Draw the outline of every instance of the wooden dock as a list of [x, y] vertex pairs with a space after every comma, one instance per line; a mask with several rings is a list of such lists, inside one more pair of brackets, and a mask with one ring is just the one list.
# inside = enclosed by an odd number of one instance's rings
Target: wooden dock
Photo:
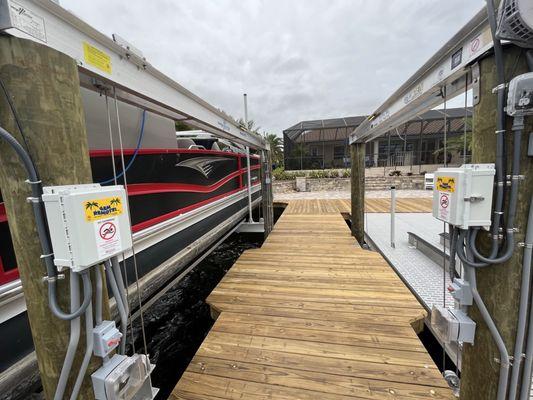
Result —
[[[291, 200], [287, 202], [288, 206], [284, 213], [295, 214], [328, 214], [351, 213], [351, 201], [348, 199], [317, 199], [313, 200], [307, 199], [303, 200]], [[430, 213], [432, 210], [432, 198], [398, 198], [396, 201], [396, 213]], [[390, 199], [380, 198], [365, 199], [365, 212], [374, 213], [386, 213], [390, 212]], [[280, 203], [284, 203], [282, 200]]]
[[218, 319], [171, 395], [171, 399], [203, 400], [240, 399], [314, 399], [318, 400], [369, 399], [452, 399], [453, 395], [415, 332], [420, 329], [426, 312], [380, 255], [360, 248], [355, 242], [342, 216], [323, 204], [313, 208], [314, 212], [297, 213], [300, 206], [291, 203], [262, 247], [244, 252], [207, 300]]

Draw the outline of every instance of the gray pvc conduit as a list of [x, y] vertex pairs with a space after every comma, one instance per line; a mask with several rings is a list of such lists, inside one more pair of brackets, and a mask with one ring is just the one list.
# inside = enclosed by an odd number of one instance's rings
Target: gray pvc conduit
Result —
[[530, 391], [532, 376], [533, 352], [533, 326], [530, 324], [533, 320], [533, 304], [530, 308], [529, 317], [529, 327], [527, 339], [525, 356], [524, 361], [524, 366], [522, 376], [522, 381], [519, 400], [528, 400]]
[[121, 322], [121, 332], [123, 336], [121, 340], [121, 349], [120, 354], [125, 354], [121, 351], [125, 348], [125, 344], [127, 331], [127, 316], [123, 302], [112, 270], [112, 265], [111, 261], [107, 260], [105, 262], [106, 271], [106, 275], [114, 297], [115, 299]]
[[41, 198], [42, 192], [41, 182], [37, 173], [34, 165], [29, 155], [16, 139], [8, 132], [4, 128], [0, 127], [0, 138], [5, 140], [14, 150], [22, 162], [28, 174], [28, 183], [30, 184], [32, 195], [32, 199], [31, 203], [34, 213], [37, 231], [41, 246], [43, 259], [47, 270], [48, 280], [48, 294], [49, 306], [53, 314], [57, 317], [64, 320], [70, 320], [81, 316], [87, 307], [92, 297], [92, 287], [88, 276], [82, 275], [84, 291], [84, 299], [81, 307], [73, 311], [69, 314], [62, 311], [57, 302], [56, 288], [57, 274], [57, 270], [52, 259], [53, 254], [49, 236]]
[[483, 262], [493, 264], [503, 263], [512, 257], [515, 245], [514, 224], [516, 213], [518, 197], [518, 185], [520, 170], [520, 152], [522, 132], [524, 128], [524, 121], [523, 117], [514, 117], [512, 129], [514, 134], [513, 139], [512, 179], [509, 205], [509, 210], [507, 215], [506, 244], [505, 251], [502, 256], [495, 258], [491, 257], [487, 258], [480, 254], [475, 246], [475, 242], [479, 228], [473, 230], [470, 239], [470, 248], [476, 258]]
[[83, 360], [74, 385], [70, 398], [70, 400], [76, 400], [78, 396], [82, 384], [92, 356], [94, 343], [93, 332], [93, 324], [92, 303], [87, 308], [85, 312], [85, 322], [86, 344], [86, 349]]
[[514, 400], [516, 396], [520, 374], [520, 369], [522, 362], [522, 355], [526, 330], [530, 294], [531, 276], [531, 265], [533, 250], [529, 245], [533, 243], [533, 207], [530, 199], [530, 204], [525, 239], [524, 239], [526, 246], [524, 247], [522, 269], [522, 274], [519, 311], [517, 331], [513, 356], [513, 365], [509, 388], [509, 398]]
[[102, 313], [103, 305], [102, 307], [103, 297], [102, 299], [103, 293], [103, 281], [101, 273], [101, 269], [100, 266], [95, 266], [95, 273], [96, 279], [95, 286], [96, 290], [95, 307], [95, 324], [99, 326], [102, 322], [103, 316], [102, 318], [103, 311]]
[[500, 88], [497, 92], [497, 110], [496, 133], [496, 157], [495, 162], [497, 186], [495, 199], [493, 223], [491, 227], [492, 241], [490, 254], [489, 258], [495, 258], [499, 249], [499, 243], [498, 238], [501, 222], [505, 193], [506, 161], [506, 157], [504, 149], [505, 145], [506, 117], [504, 109], [506, 102], [504, 59], [503, 49], [500, 39], [496, 36], [497, 26], [495, 11], [494, 0], [487, 0], [487, 13], [493, 41], [498, 87]]
[[475, 269], [465, 264], [465, 275], [466, 275], [471, 287], [475, 304], [477, 305], [482, 317], [486, 324], [497, 347], [500, 355], [500, 367], [498, 387], [497, 396], [497, 400], [506, 400], [507, 385], [509, 372], [509, 356], [505, 344], [480, 295], [477, 288]]
[[450, 247], [449, 256], [450, 254], [449, 271], [449, 275], [452, 282], [455, 279], [456, 267], [457, 242], [458, 230], [457, 228], [450, 225], [451, 228], [450, 231], [449, 243]]
[[[129, 306], [125, 288], [124, 283], [123, 277], [120, 269], [120, 265], [117, 256], [111, 258], [111, 262], [118, 290], [120, 294], [126, 317], [125, 322], [125, 327], [122, 333], [123, 335], [120, 344], [120, 349], [122, 354], [125, 354], [127, 337], [127, 328], [129, 312]], [[121, 326], [122, 329], [122, 323]]]
[[[54, 396], [54, 400], [62, 400], [63, 398], [66, 387], [73, 363], [79, 341], [80, 333], [80, 317], [70, 319], [70, 336], [66, 354]], [[70, 306], [72, 311], [75, 311], [79, 306], [80, 299], [79, 284], [79, 274], [72, 272], [70, 275]]]

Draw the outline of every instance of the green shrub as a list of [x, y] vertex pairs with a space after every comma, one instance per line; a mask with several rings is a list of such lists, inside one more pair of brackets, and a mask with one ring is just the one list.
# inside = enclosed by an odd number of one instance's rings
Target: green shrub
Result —
[[293, 179], [293, 176], [285, 171], [283, 167], [279, 167], [275, 169], [274, 169], [272, 173], [275, 180], [289, 180]]

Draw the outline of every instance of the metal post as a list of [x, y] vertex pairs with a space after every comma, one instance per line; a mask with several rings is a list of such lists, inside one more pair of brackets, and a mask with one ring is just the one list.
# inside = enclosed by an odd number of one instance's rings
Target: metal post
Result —
[[390, 188], [391, 192], [391, 204], [390, 213], [391, 221], [390, 219], [391, 224], [390, 229], [390, 235], [391, 247], [395, 249], [395, 221], [396, 199], [396, 191], [395, 186], [391, 186]]
[[248, 198], [249, 220], [249, 222], [253, 223], [252, 206], [252, 195], [251, 178], [250, 157], [250, 150], [248, 146], [246, 148], [247, 170], [247, 180]]
[[247, 98], [247, 94], [245, 93], [243, 94], [244, 108], [244, 120], [246, 127], [247, 131], [248, 129], [248, 113]]

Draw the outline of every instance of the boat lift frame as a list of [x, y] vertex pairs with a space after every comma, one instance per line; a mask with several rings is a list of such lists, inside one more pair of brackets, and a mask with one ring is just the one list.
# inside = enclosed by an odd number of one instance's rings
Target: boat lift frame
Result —
[[[479, 82], [476, 61], [493, 47], [492, 38], [486, 10], [482, 9], [432, 57], [419, 69], [394, 93], [349, 135], [349, 144], [369, 142], [406, 122], [415, 118], [422, 113], [443, 103], [443, 92], [447, 98], [451, 98], [468, 89], [473, 87], [475, 92], [475, 84]], [[474, 104], [476, 104], [476, 92], [474, 94]]]
[[101, 33], [53, 1], [49, 0], [0, 0], [0, 30], [10, 35], [35, 41], [59, 51], [73, 58], [77, 62], [80, 76], [80, 85], [91, 90], [100, 91], [110, 85], [116, 88], [117, 99], [144, 108], [149, 111], [177, 121], [181, 121], [216, 135], [256, 149], [269, 149], [266, 141], [259, 135], [251, 132], [237, 123], [233, 118], [211, 105], [156, 69], [143, 57], [142, 53], [117, 35], [113, 35], [114, 40]]
[[[141, 51], [116, 34], [111, 38], [103, 34], [51, 0], [0, 0], [0, 30], [12, 36], [31, 40], [54, 49], [67, 55], [74, 59], [78, 66], [81, 87], [98, 92], [112, 92], [118, 100], [134, 105], [175, 121], [181, 121], [219, 137], [227, 139], [245, 146], [249, 155], [249, 147], [258, 150], [263, 155], [270, 150], [268, 142], [260, 135], [239, 124], [231, 117], [208, 103], [152, 66], [144, 57]], [[252, 201], [249, 187], [248, 206], [251, 220]], [[247, 165], [248, 185], [250, 185], [250, 161]], [[253, 228], [264, 230], [262, 223]]]

